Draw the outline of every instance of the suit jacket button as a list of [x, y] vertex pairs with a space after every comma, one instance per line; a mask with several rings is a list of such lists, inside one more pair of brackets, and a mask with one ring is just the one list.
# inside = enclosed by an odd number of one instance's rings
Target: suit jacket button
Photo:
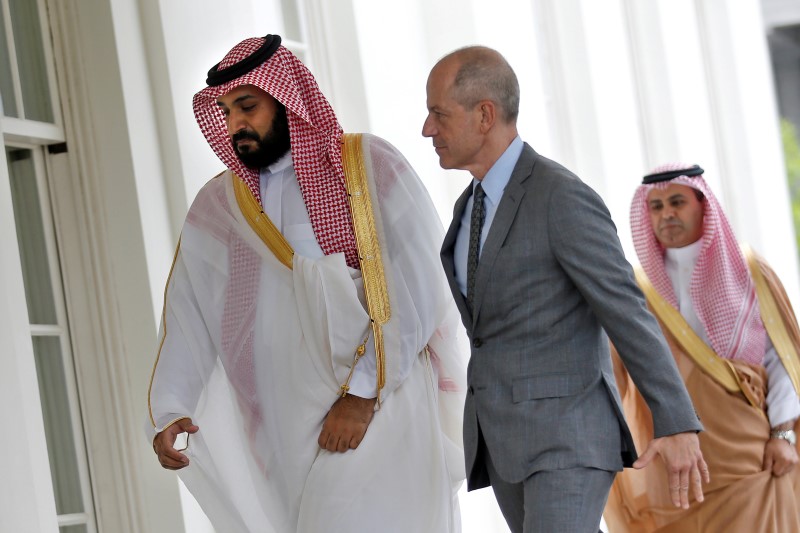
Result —
[[473, 347], [477, 348], [482, 346], [482, 340], [479, 338], [475, 338], [472, 343], [473, 345]]
[[474, 388], [471, 386], [469, 386], [468, 389], [468, 393], [470, 394], [474, 394]]

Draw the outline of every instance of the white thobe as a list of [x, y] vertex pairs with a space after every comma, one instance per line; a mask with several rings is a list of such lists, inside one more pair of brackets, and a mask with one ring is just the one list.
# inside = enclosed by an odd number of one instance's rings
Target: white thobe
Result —
[[[464, 477], [461, 423], [465, 385], [465, 338], [438, 258], [443, 229], [424, 187], [403, 157], [392, 146], [375, 136], [363, 135], [362, 145], [392, 316], [383, 327], [387, 381], [381, 392], [383, 400], [358, 448], [339, 454], [320, 449], [316, 442], [325, 417], [350, 372], [355, 350], [371, 327], [363, 301], [360, 273], [346, 266], [343, 253], [321, 255], [288, 158], [266, 170], [262, 185], [263, 207], [295, 250], [290, 269], [278, 260], [249, 225], [237, 203], [230, 171], [212, 180], [200, 191], [188, 214], [166, 293], [159, 357], [154, 370], [150, 399], [152, 423], [149, 438], [178, 416], [189, 416], [201, 429], [189, 442], [190, 465], [178, 472], [219, 531], [273, 533], [322, 531], [381, 532], [436, 531], [455, 533], [460, 530], [457, 491]], [[375, 374], [361, 357], [351, 387], [374, 386]]]

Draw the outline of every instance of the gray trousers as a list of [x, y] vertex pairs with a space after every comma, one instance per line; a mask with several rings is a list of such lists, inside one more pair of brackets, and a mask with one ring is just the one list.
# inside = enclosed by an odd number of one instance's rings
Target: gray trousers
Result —
[[482, 453], [494, 493], [506, 521], [512, 533], [597, 533], [609, 492], [615, 476], [615, 472], [591, 468], [582, 468], [542, 471], [535, 473], [520, 483], [508, 483], [500, 477], [493, 466], [490, 455], [484, 443]]

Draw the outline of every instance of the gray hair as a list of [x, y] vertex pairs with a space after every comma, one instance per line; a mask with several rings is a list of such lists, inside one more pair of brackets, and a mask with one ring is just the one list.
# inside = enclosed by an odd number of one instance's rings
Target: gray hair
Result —
[[519, 110], [520, 90], [517, 78], [512, 68], [500, 53], [490, 48], [481, 46], [470, 46], [454, 51], [442, 60], [452, 58], [461, 62], [453, 84], [453, 96], [460, 105], [468, 109], [472, 108], [482, 100], [490, 100], [496, 104], [500, 111], [500, 118], [507, 123], [515, 122], [518, 116]]

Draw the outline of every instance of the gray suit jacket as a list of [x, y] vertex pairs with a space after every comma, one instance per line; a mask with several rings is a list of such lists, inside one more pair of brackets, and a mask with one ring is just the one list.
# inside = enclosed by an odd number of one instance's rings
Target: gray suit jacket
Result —
[[464, 442], [469, 491], [489, 485], [484, 463], [477, 458], [480, 430], [498, 473], [508, 482], [520, 482], [537, 471], [585, 467], [616, 471], [636, 460], [636, 451], [623, 415], [610, 359], [608, 337], [614, 342], [628, 370], [652, 410], [656, 437], [702, 428], [656, 320], [650, 314], [624, 255], [610, 214], [599, 196], [564, 167], [538, 154], [526, 143], [499, 205], [483, 249], [476, 275], [474, 309], [470, 312], [456, 282], [454, 271], [454, 246], [462, 214], [472, 189], [468, 186], [455, 205], [453, 221], [444, 240], [440, 257], [472, 345], [464, 420]]

